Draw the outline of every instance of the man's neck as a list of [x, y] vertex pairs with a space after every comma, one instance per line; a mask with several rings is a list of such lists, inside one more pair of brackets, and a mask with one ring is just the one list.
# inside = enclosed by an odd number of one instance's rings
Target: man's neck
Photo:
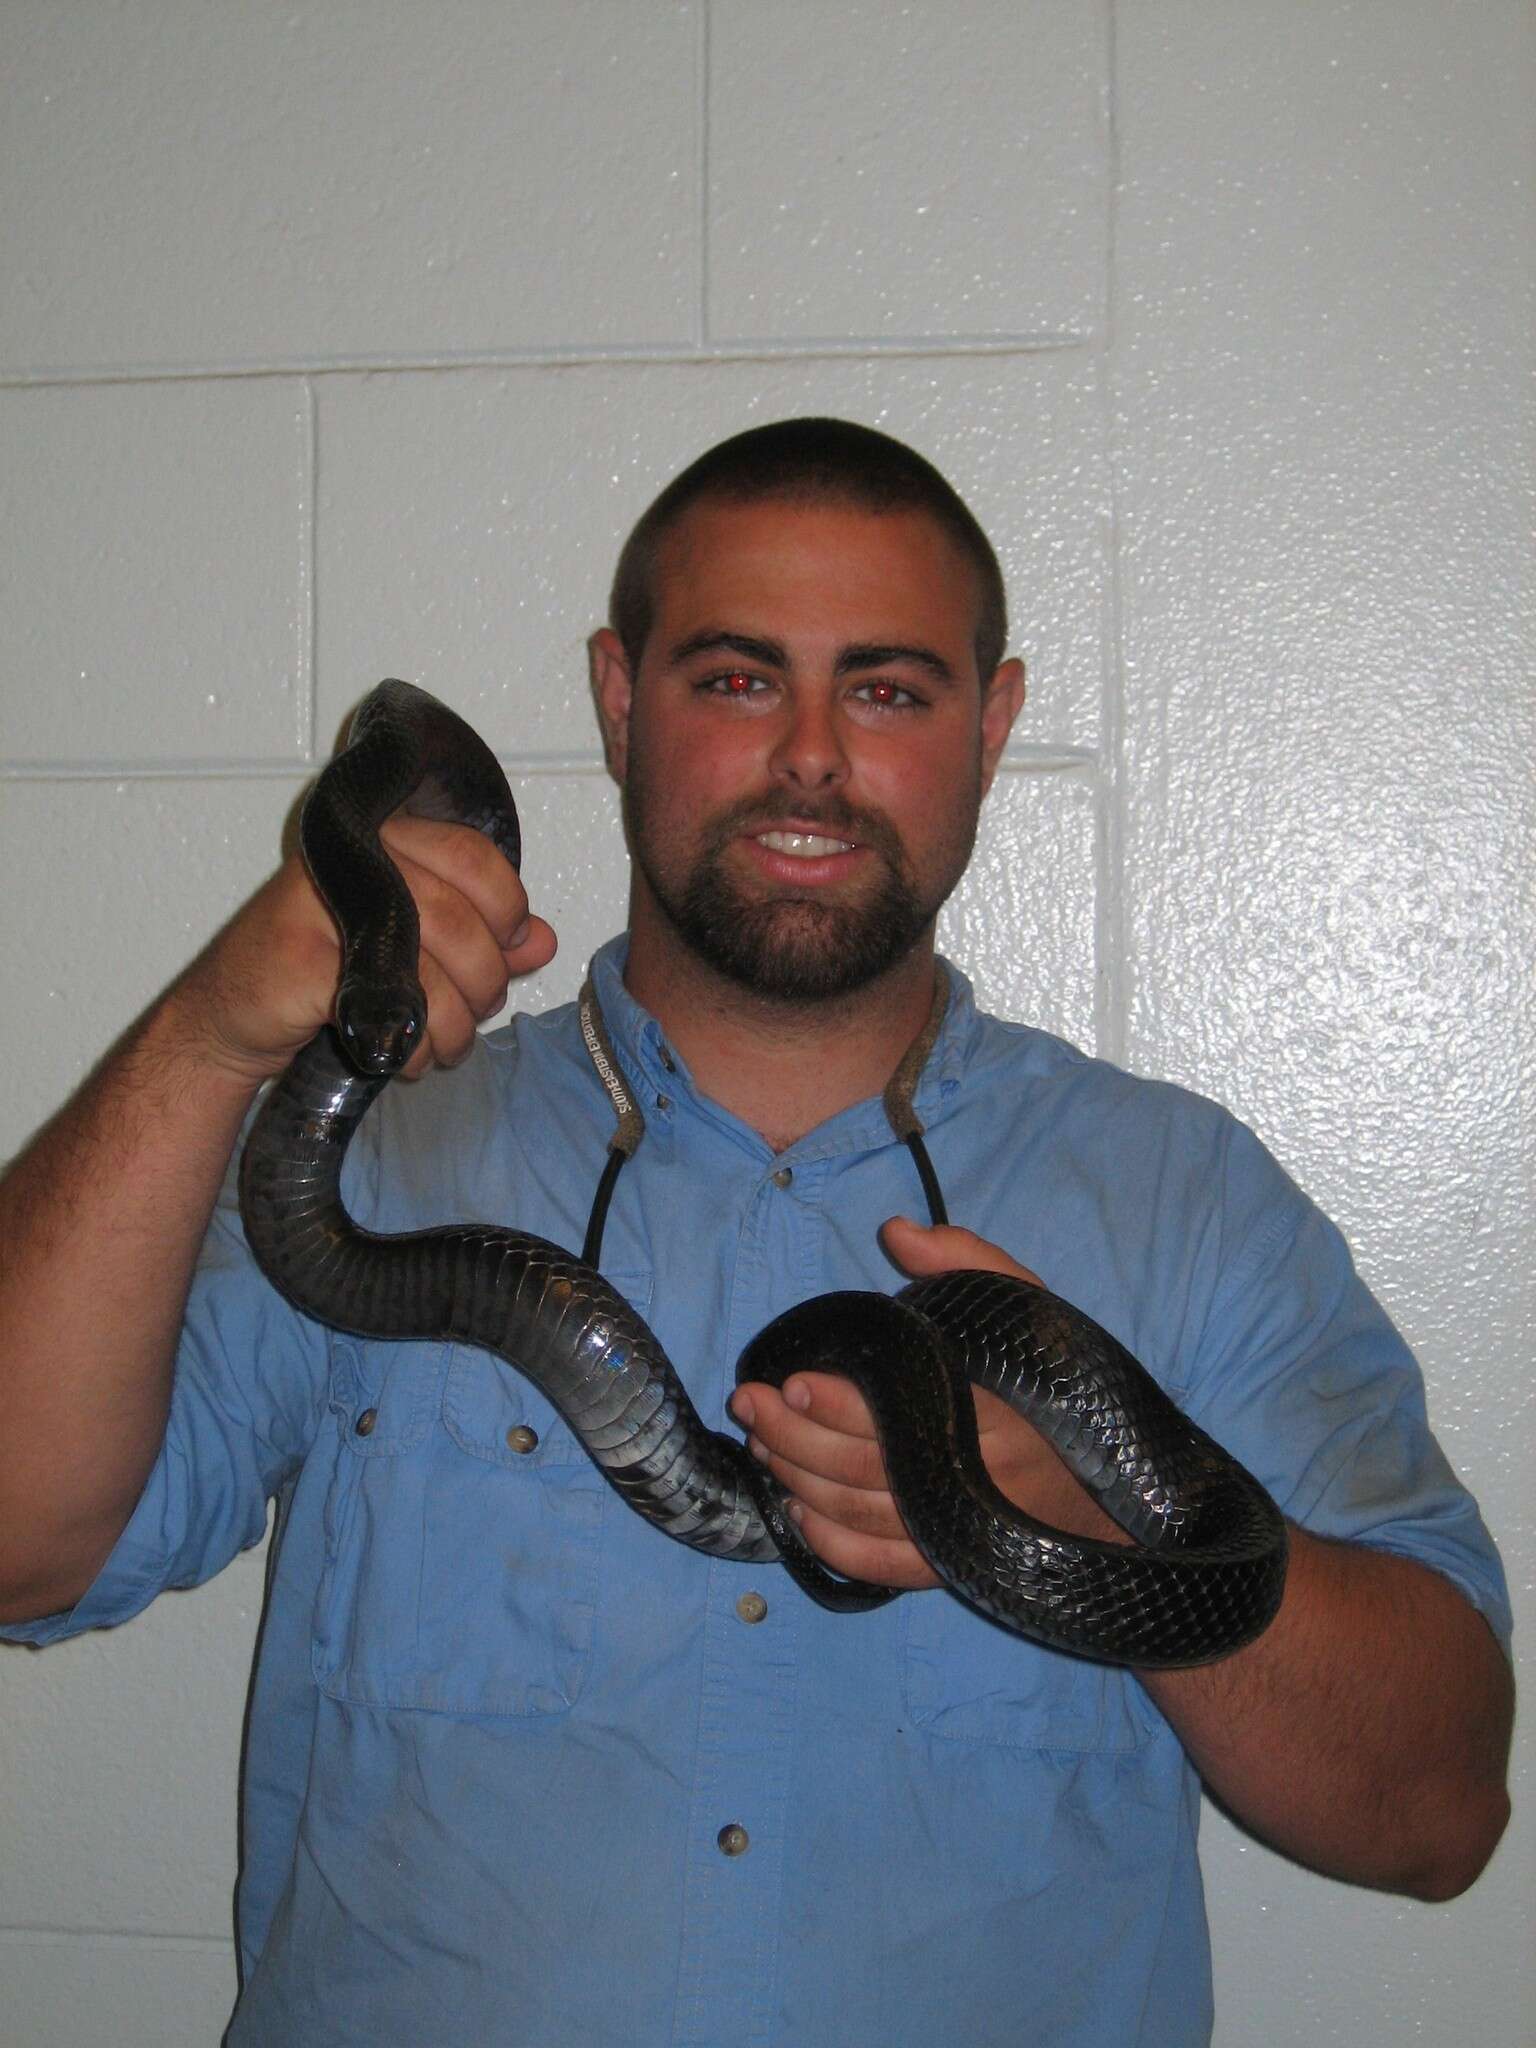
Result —
[[683, 1058], [700, 1090], [759, 1132], [774, 1151], [783, 1151], [838, 1112], [881, 1092], [928, 1019], [933, 1005], [935, 968], [931, 937], [879, 980], [845, 997], [790, 1002], [753, 995], [675, 946], [650, 944], [643, 933], [633, 930], [624, 979], [630, 994], [657, 1019], [671, 1045]]

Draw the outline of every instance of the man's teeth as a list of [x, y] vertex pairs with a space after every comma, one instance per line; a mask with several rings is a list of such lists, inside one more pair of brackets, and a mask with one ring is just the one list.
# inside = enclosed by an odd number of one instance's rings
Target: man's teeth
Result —
[[811, 858], [852, 851], [853, 843], [815, 834], [785, 831], [771, 831], [757, 835], [759, 844], [770, 850], [790, 855]]

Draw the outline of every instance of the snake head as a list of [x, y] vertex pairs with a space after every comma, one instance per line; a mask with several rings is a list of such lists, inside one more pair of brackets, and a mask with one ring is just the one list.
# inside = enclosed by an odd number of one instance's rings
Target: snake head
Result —
[[336, 1000], [336, 1028], [347, 1056], [361, 1074], [392, 1074], [404, 1066], [423, 1038], [426, 1021], [426, 1005], [420, 989], [414, 986], [373, 987], [360, 982], [344, 982]]

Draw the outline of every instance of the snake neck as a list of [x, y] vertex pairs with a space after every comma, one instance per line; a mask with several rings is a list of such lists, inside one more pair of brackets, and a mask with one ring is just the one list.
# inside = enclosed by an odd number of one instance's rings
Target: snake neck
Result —
[[294, 1277], [303, 1267], [293, 1256], [296, 1226], [310, 1246], [317, 1232], [333, 1245], [356, 1242], [365, 1236], [346, 1213], [340, 1194], [341, 1167], [357, 1125], [387, 1083], [388, 1076], [360, 1076], [345, 1059], [334, 1031], [327, 1026], [310, 1041], [271, 1087], [253, 1122], [240, 1163], [240, 1202], [248, 1243], [263, 1271], [303, 1308], [309, 1305]]

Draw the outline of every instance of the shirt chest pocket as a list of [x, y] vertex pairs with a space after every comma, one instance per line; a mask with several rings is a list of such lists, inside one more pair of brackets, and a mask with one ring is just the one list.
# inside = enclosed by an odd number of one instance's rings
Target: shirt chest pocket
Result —
[[[314, 1671], [321, 1688], [334, 1697], [383, 1708], [478, 1716], [522, 1716], [563, 1713], [579, 1697], [592, 1656], [602, 1527], [609, 1487], [562, 1419], [524, 1377], [483, 1351], [445, 1344], [364, 1344], [338, 1337], [333, 1340], [332, 1409], [337, 1435], [336, 1468], [327, 1504], [325, 1562], [316, 1613]], [[650, 1304], [650, 1276], [621, 1275], [614, 1282], [643, 1315]]]
[[1160, 1720], [1144, 1692], [1124, 1670], [1092, 1663], [1021, 1640], [979, 1618], [954, 1597], [934, 1590], [905, 1599], [903, 1659], [905, 1702], [912, 1726], [925, 1735], [949, 1740], [1071, 1755], [1122, 1753], [1139, 1749], [1150, 1740]]

